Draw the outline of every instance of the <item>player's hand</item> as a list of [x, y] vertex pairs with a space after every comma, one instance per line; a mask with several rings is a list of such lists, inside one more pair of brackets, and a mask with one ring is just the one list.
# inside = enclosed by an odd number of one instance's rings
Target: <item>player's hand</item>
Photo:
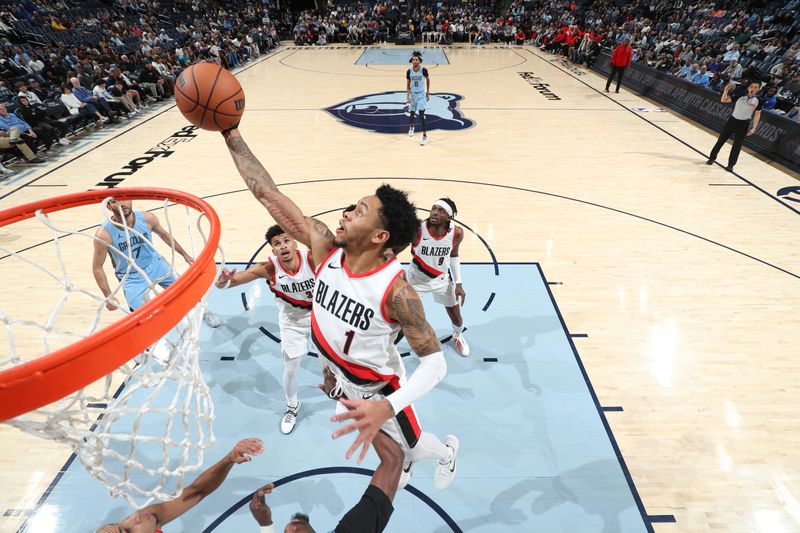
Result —
[[407, 93], [407, 103], [411, 104], [411, 97], [410, 93]]
[[186, 253], [182, 255], [184, 256], [183, 257], [186, 262], [186, 263], [190, 265], [194, 263], [194, 258], [187, 253]]
[[112, 311], [116, 310], [120, 308], [120, 306], [119, 302], [116, 297], [112, 296], [108, 296], [107, 298], [106, 296], [106, 306], [107, 310]]
[[749, 136], [753, 135], [755, 132], [755, 128], [750, 128], [747, 133], [746, 135]]
[[426, 101], [429, 101], [430, 97], [429, 93], [426, 93]]
[[235, 268], [230, 270], [223, 268], [220, 273], [215, 285], [219, 288], [226, 288], [225, 285], [232, 281], [234, 276], [236, 272]]
[[336, 387], [337, 381], [335, 375], [330, 371], [328, 367], [323, 367], [323, 374], [324, 382], [318, 386], [329, 398], [337, 400], [342, 396], [341, 390], [336, 394], [332, 394]]
[[269, 484], [255, 491], [249, 504], [249, 508], [252, 515], [260, 526], [269, 526], [273, 524], [271, 510], [265, 499], [265, 495], [271, 493], [274, 488], [274, 484]]
[[391, 404], [385, 399], [379, 401], [365, 400], [352, 400], [342, 399], [341, 401], [350, 411], [333, 416], [331, 420], [337, 422], [353, 419], [353, 423], [340, 429], [333, 433], [334, 439], [357, 430], [360, 433], [346, 454], [346, 459], [350, 459], [354, 452], [361, 446], [361, 451], [357, 460], [358, 465], [363, 461], [371, 444], [384, 422], [394, 415]]
[[461, 300], [460, 304], [463, 308], [465, 300], [465, 292], [461, 283], [455, 285], [455, 292], [456, 300], [460, 299]]
[[27, 135], [31, 136], [33, 138], [37, 138], [37, 137], [36, 133], [32, 130], [31, 129], [28, 133], [27, 131]]
[[228, 459], [235, 464], [239, 464], [251, 461], [252, 456], [258, 455], [263, 452], [263, 442], [257, 438], [248, 438], [238, 442], [229, 454]]

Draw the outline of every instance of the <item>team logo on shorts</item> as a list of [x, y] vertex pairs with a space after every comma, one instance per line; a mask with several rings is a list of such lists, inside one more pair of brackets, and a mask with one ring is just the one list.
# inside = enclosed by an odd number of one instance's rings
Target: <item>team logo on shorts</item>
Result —
[[[382, 93], [360, 96], [325, 109], [335, 117], [347, 125], [382, 133], [407, 133], [409, 125], [409, 106], [405, 91], [391, 91]], [[457, 104], [464, 97], [450, 93], [431, 93], [430, 98], [426, 103], [426, 125], [428, 130], [461, 130], [473, 126], [475, 122], [463, 116]], [[415, 121], [417, 130], [422, 131], [418, 117]]]

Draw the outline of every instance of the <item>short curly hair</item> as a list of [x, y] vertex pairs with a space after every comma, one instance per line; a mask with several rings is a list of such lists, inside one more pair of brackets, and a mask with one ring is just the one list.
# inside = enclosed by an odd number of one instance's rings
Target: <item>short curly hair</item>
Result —
[[266, 233], [265, 236], [266, 241], [271, 244], [272, 239], [279, 235], [286, 233], [285, 230], [276, 224], [270, 227]]
[[416, 214], [416, 207], [409, 200], [406, 192], [394, 188], [387, 184], [382, 184], [375, 193], [382, 205], [378, 213], [382, 228], [389, 232], [389, 239], [384, 243], [385, 248], [394, 249], [398, 247], [404, 247], [411, 243], [416, 236], [421, 223]]

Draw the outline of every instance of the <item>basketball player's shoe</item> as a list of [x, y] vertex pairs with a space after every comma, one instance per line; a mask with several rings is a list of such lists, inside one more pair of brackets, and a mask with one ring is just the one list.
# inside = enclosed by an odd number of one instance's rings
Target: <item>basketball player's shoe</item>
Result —
[[406, 487], [412, 478], [414, 462], [409, 462], [408, 466], [404, 465], [401, 471], [397, 491], [401, 490]]
[[459, 355], [463, 357], [469, 356], [470, 352], [470, 348], [463, 333], [458, 334], [454, 334], [452, 338], [453, 338], [454, 346]]
[[409, 127], [409, 129], [408, 133], [409, 137], [413, 137], [415, 132], [415, 128], [413, 125]]
[[423, 135], [422, 140], [421, 138], [420, 144], [423, 146], [427, 144], [428, 140], [426, 135]]
[[292, 432], [296, 424], [298, 414], [301, 407], [301, 403], [299, 400], [295, 407], [290, 407], [288, 406], [280, 424], [280, 429], [283, 434], [287, 435]]
[[458, 439], [453, 435], [446, 435], [444, 444], [452, 450], [451, 460], [446, 463], [437, 462], [437, 464], [434, 475], [434, 485], [436, 489], [443, 490], [449, 486], [453, 480], [456, 474], [456, 463], [459, 444]]

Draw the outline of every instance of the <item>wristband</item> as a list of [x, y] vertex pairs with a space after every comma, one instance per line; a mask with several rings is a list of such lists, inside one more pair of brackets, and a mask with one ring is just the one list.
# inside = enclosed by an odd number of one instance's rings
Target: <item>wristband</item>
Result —
[[447, 372], [447, 367], [443, 352], [440, 351], [426, 356], [420, 357], [420, 364], [417, 369], [413, 372], [406, 383], [386, 397], [396, 415], [404, 409], [419, 399], [436, 386], [445, 376]]
[[460, 262], [460, 258], [451, 256], [450, 261], [450, 269], [454, 283], [458, 284], [462, 283], [461, 276]]
[[277, 533], [273, 524], [266, 526], [261, 526], [260, 529], [260, 533]]

